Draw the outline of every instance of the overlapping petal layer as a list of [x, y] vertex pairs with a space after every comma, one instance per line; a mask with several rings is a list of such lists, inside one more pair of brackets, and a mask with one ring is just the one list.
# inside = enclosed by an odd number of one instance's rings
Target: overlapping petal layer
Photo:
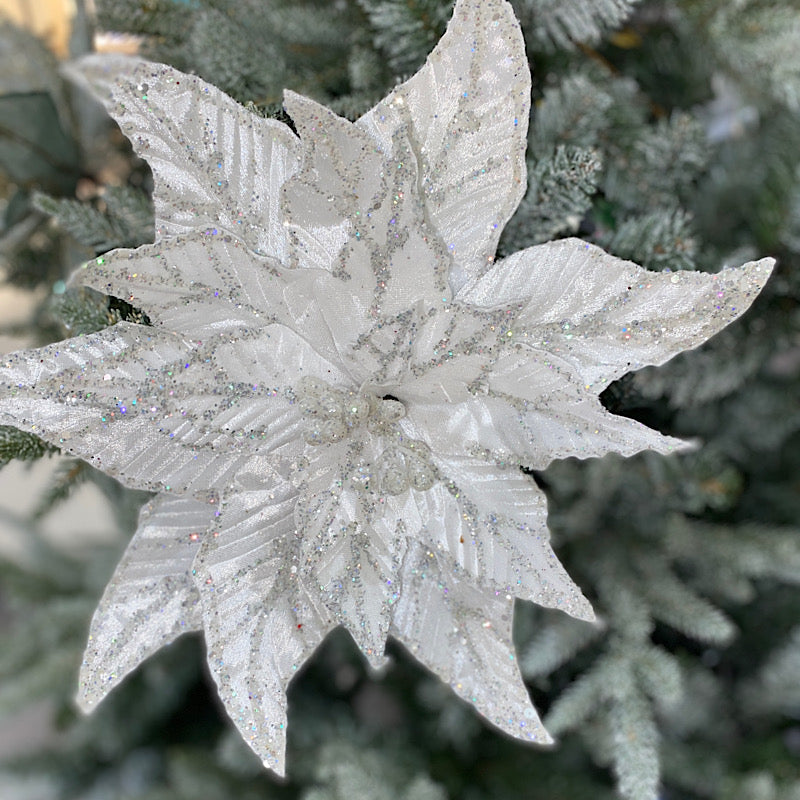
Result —
[[457, 694], [477, 709], [484, 717], [501, 730], [517, 738], [546, 744], [552, 741], [541, 723], [523, 682], [515, 659], [512, 637], [513, 596], [509, 595], [496, 596], [476, 589], [470, 578], [440, 561], [432, 551], [415, 544], [407, 559], [402, 579], [407, 592], [396, 605], [391, 632], [426, 666], [450, 685]]
[[298, 575], [300, 542], [295, 534], [294, 511], [298, 491], [285, 481], [268, 480], [256, 471], [242, 474], [234, 492], [222, 499], [221, 512], [198, 554], [195, 569], [210, 669], [229, 715], [247, 741], [270, 768], [283, 775], [284, 768], [286, 713], [286, 686], [335, 622]]
[[383, 151], [355, 124], [336, 116], [330, 110], [296, 94], [286, 92], [286, 107], [298, 127], [306, 152], [303, 170], [284, 187], [285, 212], [298, 245], [295, 251], [298, 266], [306, 266], [302, 260], [304, 244], [311, 239], [304, 229], [322, 225], [328, 227], [332, 237], [344, 222], [349, 237], [332, 264], [332, 272], [348, 282], [348, 290], [375, 315], [394, 316], [418, 305], [426, 309], [451, 296], [448, 281], [451, 260], [436, 228], [429, 223], [419, 190], [422, 174], [419, 154], [403, 128], [394, 131], [390, 152]]
[[558, 608], [578, 618], [595, 619], [591, 607], [559, 562], [549, 543], [546, 499], [531, 478], [512, 465], [506, 468], [474, 458], [441, 456], [434, 458], [446, 481], [415, 497], [420, 519], [419, 529], [412, 538], [435, 551], [440, 563], [493, 594], [511, 594], [547, 607]]
[[194, 343], [178, 335], [143, 326], [121, 323], [101, 332], [6, 357], [0, 365], [0, 377], [7, 389], [0, 399], [0, 419], [30, 430], [70, 453], [79, 456], [133, 488], [184, 493], [220, 492], [259, 454], [274, 453], [270, 469], [282, 469], [303, 447], [298, 438], [302, 423], [292, 389], [298, 371], [339, 375], [334, 367], [289, 328], [273, 324], [248, 336], [221, 334], [212, 341]]

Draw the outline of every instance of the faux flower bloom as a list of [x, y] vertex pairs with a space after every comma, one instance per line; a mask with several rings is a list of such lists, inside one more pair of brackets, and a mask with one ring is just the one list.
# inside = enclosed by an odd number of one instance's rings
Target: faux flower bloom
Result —
[[250, 114], [212, 86], [165, 66], [92, 57], [80, 67], [154, 173], [157, 242], [95, 259], [75, 279], [145, 310], [153, 326], [120, 323], [106, 330], [3, 359], [0, 421], [29, 430], [134, 487], [158, 492], [142, 512], [140, 524], [94, 615], [78, 700], [87, 711], [142, 660], [187, 630], [203, 629], [211, 672], [230, 717], [268, 768], [284, 771], [286, 686], [331, 628], [343, 624], [373, 667], [383, 664], [385, 639], [391, 634], [498, 728], [521, 739], [548, 742], [514, 662], [511, 628], [515, 596], [591, 620], [592, 610], [548, 546], [546, 498], [520, 467], [541, 469], [557, 458], [679, 449], [685, 444], [603, 410], [596, 395], [620, 375], [698, 345], [745, 310], [771, 273], [768, 259], [716, 274], [653, 274], [575, 239], [555, 241], [494, 262], [497, 239], [525, 191], [530, 78], [521, 31], [505, 0], [458, 0], [449, 29], [420, 71], [354, 124], [309, 99], [287, 91], [284, 103], [298, 131]]

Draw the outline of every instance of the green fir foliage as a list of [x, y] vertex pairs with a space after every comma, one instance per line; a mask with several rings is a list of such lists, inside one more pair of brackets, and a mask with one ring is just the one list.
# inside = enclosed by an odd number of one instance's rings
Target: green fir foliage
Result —
[[529, 34], [538, 45], [553, 48], [569, 48], [581, 44], [594, 44], [606, 33], [621, 25], [639, 0], [517, 0], [515, 7], [523, 20], [529, 24]]
[[358, 0], [358, 4], [362, 8], [375, 32], [374, 43], [386, 56], [392, 69], [396, 75], [410, 74], [419, 67], [443, 33], [452, 11], [447, 4], [434, 0]]
[[601, 134], [609, 125], [614, 101], [612, 96], [587, 75], [578, 73], [565, 76], [553, 87], [546, 89], [536, 105], [530, 130], [530, 147], [529, 154], [535, 158], [541, 158], [559, 145], [572, 145], [582, 147], [592, 147], [598, 144]]
[[[523, 636], [529, 640], [519, 654], [519, 662], [522, 673], [526, 678], [532, 680], [546, 676], [566, 663], [591, 642], [600, 636], [604, 628], [603, 624], [589, 624], [555, 612], [543, 611], [536, 627], [531, 631], [516, 634], [518, 639]], [[521, 624], [518, 617], [518, 629]]]
[[0, 429], [0, 468], [13, 459], [26, 460], [34, 460], [51, 453], [56, 452], [55, 448], [44, 442], [35, 435], [31, 433], [24, 432], [12, 427], [2, 425]]
[[69, 199], [57, 199], [41, 193], [34, 196], [33, 203], [37, 209], [54, 217], [58, 224], [79, 242], [99, 253], [120, 247], [134, 247], [154, 240], [152, 201], [144, 190], [124, 187], [107, 187], [99, 203], [92, 204]]
[[610, 252], [620, 257], [634, 260], [651, 270], [663, 270], [693, 269], [696, 244], [693, 237], [691, 216], [680, 208], [672, 211], [660, 211], [628, 217], [621, 222], [615, 230], [610, 230], [603, 236], [598, 236], [598, 241]]
[[529, 170], [527, 192], [514, 217], [504, 231], [500, 247], [501, 253], [510, 253], [531, 245], [548, 241], [577, 231], [582, 220], [592, 204], [592, 197], [596, 190], [601, 163], [597, 153], [591, 148], [559, 145], [551, 155], [538, 159]]
[[39, 520], [48, 514], [58, 505], [69, 497], [76, 488], [86, 481], [89, 475], [90, 468], [86, 462], [74, 459], [65, 459], [59, 464], [52, 482], [43, 496], [39, 498], [36, 506], [31, 516], [33, 520]]
[[95, 332], [104, 328], [116, 321], [107, 297], [86, 288], [68, 289], [61, 295], [56, 295], [51, 302], [51, 310], [55, 317], [59, 320], [70, 335], [75, 336]]
[[791, 632], [787, 641], [769, 655], [756, 674], [742, 686], [740, 696], [742, 702], [753, 715], [792, 714], [800, 705], [800, 683], [797, 678], [800, 673], [800, 626]]
[[635, 141], [631, 139], [629, 130], [615, 124], [610, 131], [609, 146], [611, 153], [603, 189], [606, 197], [629, 211], [639, 211], [652, 208], [668, 208], [689, 192], [692, 185], [706, 167], [708, 156], [708, 148], [704, 130], [701, 124], [686, 113], [677, 112], [638, 131]]
[[[727, 67], [753, 91], [767, 90], [773, 98], [795, 112], [800, 111], [800, 53], [796, 46], [800, 31], [800, 10], [795, 3], [776, 3], [763, 0], [737, 0], [737, 2], [716, 2], [715, 13], [708, 27], [710, 41]], [[696, 12], [703, 13], [702, 3], [696, 3]]]
[[[106, 29], [144, 36], [144, 51], [153, 58], [199, 74], [242, 102], [251, 101], [260, 106], [279, 106], [284, 87], [310, 93], [322, 101], [349, 93], [350, 47], [365, 41], [372, 44], [373, 31], [364, 31], [362, 13], [351, 3], [330, 3], [323, 0], [278, 0], [268, 3], [257, 0], [193, 0], [189, 3], [167, 0], [98, 0], [98, 23]], [[387, 78], [383, 68], [372, 75], [371, 89]]]
[[364, 796], [374, 800], [446, 800], [447, 796], [443, 788], [421, 775], [416, 776], [395, 752], [390, 757], [388, 752], [367, 751], [344, 741], [326, 746], [320, 753], [315, 770], [315, 778], [326, 788], [313, 788], [303, 793], [300, 800], [349, 800], [354, 797]]

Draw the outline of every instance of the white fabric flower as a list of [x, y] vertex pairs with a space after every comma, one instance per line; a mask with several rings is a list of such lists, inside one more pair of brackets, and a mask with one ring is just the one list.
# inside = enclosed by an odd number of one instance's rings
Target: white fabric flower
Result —
[[458, 0], [449, 29], [420, 71], [354, 124], [308, 99], [287, 91], [285, 105], [298, 130], [252, 115], [204, 81], [161, 65], [92, 56], [79, 67], [154, 172], [157, 242], [97, 258], [75, 279], [145, 310], [153, 326], [128, 324], [3, 358], [0, 421], [30, 430], [131, 486], [157, 492], [98, 606], [82, 670], [79, 702], [88, 710], [145, 658], [186, 630], [204, 630], [209, 664], [226, 709], [252, 748], [275, 772], [284, 772], [286, 685], [331, 628], [344, 624], [372, 666], [383, 664], [385, 638], [391, 634], [497, 727], [518, 738], [548, 742], [514, 662], [511, 626], [515, 596], [591, 620], [593, 611], [549, 548], [545, 497], [519, 466], [541, 469], [557, 458], [680, 448], [685, 444], [603, 410], [596, 395], [622, 374], [698, 345], [745, 310], [771, 272], [769, 258], [717, 274], [653, 274], [573, 238], [533, 247], [494, 263], [497, 239], [525, 191], [530, 79], [520, 28], [505, 0]]

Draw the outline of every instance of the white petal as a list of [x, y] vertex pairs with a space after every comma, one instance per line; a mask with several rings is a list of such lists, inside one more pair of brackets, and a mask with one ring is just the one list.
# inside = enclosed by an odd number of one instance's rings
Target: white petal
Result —
[[161, 494], [144, 506], [139, 519], [139, 526], [106, 589], [91, 622], [88, 643], [81, 668], [78, 704], [87, 713], [146, 658], [185, 632], [201, 629], [199, 598], [191, 576], [191, 565], [214, 514], [215, 507], [192, 499]]
[[450, 280], [455, 291], [470, 277], [481, 274], [493, 260], [500, 233], [521, 200], [526, 188], [525, 148], [530, 104], [530, 74], [521, 31], [510, 4], [501, 0], [458, 0], [449, 27], [421, 70], [356, 123], [372, 135], [384, 151], [391, 152], [393, 134], [407, 123], [412, 147], [419, 159], [427, 214], [454, 257], [456, 265]]
[[336, 623], [344, 625], [372, 667], [378, 669], [385, 664], [384, 650], [390, 622], [390, 607], [396, 598], [399, 569], [405, 545], [405, 536], [397, 528], [398, 520], [391, 510], [380, 507], [378, 519], [370, 519], [357, 492], [333, 484], [332, 488], [312, 494], [302, 493], [295, 514], [296, 526], [301, 539], [301, 558], [298, 570], [305, 584], [317, 589], [319, 601], [326, 607]]
[[[306, 266], [301, 255], [313, 247], [321, 226], [334, 241], [344, 222], [350, 238], [332, 262], [334, 274], [348, 281], [348, 290], [373, 313], [390, 317], [422, 304], [425, 309], [450, 296], [447, 280], [451, 260], [435, 230], [431, 230], [419, 199], [419, 163], [402, 130], [394, 134], [390, 161], [360, 128], [311, 100], [291, 92], [285, 92], [285, 106], [296, 123], [306, 152], [303, 170], [284, 188], [284, 209], [296, 242], [297, 266]], [[368, 319], [351, 321], [365, 327]]]
[[326, 609], [306, 593], [297, 576], [298, 545], [294, 532], [293, 510], [297, 491], [288, 484], [268, 480], [256, 473], [241, 475], [236, 490], [224, 499], [214, 534], [205, 540], [195, 562], [195, 577], [201, 598], [209, 666], [225, 707], [245, 740], [268, 767], [282, 776], [285, 762], [286, 687], [334, 623], [325, 617]]
[[149, 315], [155, 325], [193, 337], [205, 339], [225, 332], [263, 327], [275, 321], [299, 331], [320, 353], [339, 360], [357, 334], [353, 327], [340, 325], [342, 316], [356, 321], [364, 316], [365, 308], [359, 306], [348, 286], [327, 272], [315, 269], [293, 270], [280, 268], [276, 261], [251, 253], [232, 235], [196, 232], [132, 250], [119, 249], [98, 257], [73, 274], [71, 281], [126, 300]]
[[492, 270], [463, 288], [456, 299], [486, 309], [507, 306], [514, 309], [514, 321], [531, 345], [553, 352], [574, 366], [594, 393], [598, 393], [623, 374], [647, 365], [660, 365], [679, 352], [696, 347], [747, 310], [770, 275], [775, 259], [767, 258], [713, 274], [686, 271], [655, 273], [617, 258], [578, 239], [564, 239], [523, 250], [496, 264]]
[[463, 578], [471, 577], [477, 584], [496, 593], [511, 594], [546, 607], [556, 608], [578, 618], [592, 620], [594, 616], [590, 605], [564, 569], [549, 544], [546, 498], [531, 478], [512, 465], [504, 467], [467, 457], [440, 458], [433, 454], [442, 481], [427, 492], [415, 494], [422, 527], [413, 536], [434, 550], [442, 563], [448, 558], [463, 571]]
[[283, 204], [290, 229], [308, 224], [334, 229], [357, 211], [366, 212], [383, 191], [381, 173], [387, 155], [377, 148], [367, 135], [350, 121], [337, 115], [327, 107], [287, 89], [284, 93], [284, 107], [294, 123], [302, 141], [304, 158], [301, 170], [283, 189]]
[[76, 79], [88, 84], [153, 171], [157, 229], [166, 237], [192, 230], [223, 228], [239, 237], [252, 249], [285, 262], [288, 257], [288, 243], [280, 208], [280, 187], [299, 167], [298, 142], [288, 127], [273, 120], [267, 120], [250, 113], [218, 89], [195, 76], [185, 74], [168, 66], [120, 56], [91, 55], [70, 66], [66, 72]]
[[[410, 404], [402, 424], [411, 436], [423, 439], [441, 457], [470, 455], [490, 459], [497, 463], [544, 469], [555, 459], [571, 457], [599, 457], [611, 452], [629, 456], [644, 450], [652, 450], [666, 454], [690, 448], [691, 444], [677, 438], [665, 436], [631, 419], [612, 414], [602, 407], [595, 395], [582, 386], [573, 368], [558, 357], [536, 350], [521, 348], [505, 353], [486, 373], [482, 393], [463, 400], [464, 388], [452, 403], [422, 401]], [[452, 369], [459, 367], [456, 359]]]
[[417, 323], [412, 343], [411, 358], [415, 366], [432, 368], [439, 365], [455, 356], [472, 352], [478, 346], [489, 346], [498, 339], [490, 327], [493, 322], [484, 313], [474, 311], [469, 307], [453, 303], [447, 304], [441, 302], [435, 310], [429, 311]]
[[177, 364], [190, 352], [190, 345], [176, 336], [158, 332], [143, 326], [120, 323], [112, 328], [38, 349], [4, 356], [0, 368], [0, 418], [6, 423], [30, 431], [135, 488], [159, 491], [170, 488], [176, 491], [210, 488], [234, 474], [237, 458], [208, 451], [196, 452], [176, 437], [163, 449], [175, 419], [170, 409], [139, 401], [137, 390], [143, 388], [149, 401], [159, 381], [150, 386], [151, 374], [162, 375], [173, 365]]
[[511, 633], [513, 608], [513, 598], [478, 590], [469, 578], [441, 566], [434, 554], [416, 548], [409, 552], [403, 571], [403, 592], [395, 607], [391, 633], [408, 647], [411, 653], [448, 684], [490, 722], [501, 730], [519, 739], [546, 744], [552, 741], [543, 727], [527, 693], [517, 665]]
[[485, 402], [495, 420], [497, 433], [522, 457], [525, 465], [537, 469], [546, 467], [552, 460], [569, 457], [585, 458], [605, 455], [611, 451], [628, 457], [643, 450], [651, 450], [666, 454], [691, 448], [692, 444], [677, 438], [666, 436], [632, 419], [612, 414], [603, 407], [570, 363], [550, 353], [521, 347], [499, 358], [488, 374], [488, 394]]
[[133, 249], [118, 249], [90, 261], [71, 276], [71, 283], [84, 285], [125, 300], [148, 314], [155, 324], [191, 336], [202, 337], [216, 332], [255, 325], [261, 327], [277, 318], [283, 282], [278, 262], [252, 253], [236, 238], [220, 230], [217, 235], [195, 230], [189, 234]]
[[257, 456], [272, 458], [274, 467], [291, 460], [303, 449], [301, 413], [290, 390], [300, 370], [307, 369], [314, 375], [333, 368], [292, 331], [277, 324], [247, 336], [220, 336], [217, 343], [196, 344], [158, 329], [121, 322], [111, 328], [39, 349], [5, 356], [0, 364], [0, 418], [5, 422], [33, 432], [135, 488], [182, 493], [223, 489], [249, 460]]
[[[287, 222], [286, 226], [293, 246], [292, 258], [295, 266], [300, 267], [334, 271], [339, 263], [339, 256], [351, 233], [351, 228], [348, 219], [325, 226], [312, 219], [308, 219], [304, 224], [292, 224]], [[287, 219], [292, 218], [287, 213]]]
[[436, 308], [420, 309], [418, 313], [404, 315], [399, 319], [389, 321], [382, 319], [362, 341], [369, 349], [359, 351], [359, 360], [371, 355], [374, 360], [372, 369], [373, 381], [384, 394], [391, 394], [406, 403], [452, 403], [470, 399], [474, 393], [472, 385], [481, 379], [498, 353], [507, 348], [504, 341], [498, 348], [500, 336], [497, 315], [488, 315], [463, 305], [440, 302]]

